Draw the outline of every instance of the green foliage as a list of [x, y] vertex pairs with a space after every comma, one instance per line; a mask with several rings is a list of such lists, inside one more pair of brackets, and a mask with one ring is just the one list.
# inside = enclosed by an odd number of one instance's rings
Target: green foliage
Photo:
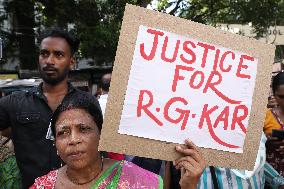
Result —
[[35, 47], [33, 43], [35, 35], [36, 37], [44, 27], [57, 26], [70, 29], [78, 35], [81, 40], [80, 51], [80, 57], [93, 58], [96, 64], [110, 63], [114, 61], [115, 54], [125, 5], [127, 3], [145, 7], [150, 3], [157, 10], [205, 24], [214, 25], [218, 23], [239, 24], [245, 24], [252, 23], [258, 38], [266, 34], [268, 26], [280, 25], [284, 25], [284, 0], [221, 0], [217, 1], [213, 0], [159, 0], [151, 2], [151, 0], [47, 0], [4, 0], [4, 9], [0, 11], [0, 23], [8, 19], [12, 22], [12, 30], [6, 31], [2, 26], [0, 29], [0, 37], [4, 38], [5, 46], [4, 61], [12, 57], [19, 57], [22, 63], [21, 68], [35, 68], [35, 61], [36, 54]]
[[158, 4], [157, 9], [163, 12], [171, 7], [179, 7], [174, 10], [176, 11], [171, 11], [171, 14], [179, 16], [197, 22], [212, 25], [216, 25], [217, 23], [240, 24], [246, 24], [251, 23], [255, 30], [257, 37], [262, 37], [267, 31], [267, 27], [277, 25], [284, 24], [284, 0], [221, 0], [217, 1], [213, 0], [191, 0], [185, 1], [175, 0], [171, 1], [165, 0], [158, 0]]
[[[217, 23], [236, 24], [251, 24], [254, 29], [255, 34], [257, 39], [266, 35], [269, 27], [279, 25], [284, 25], [284, 0], [217, 0], [190, 0], [186, 1], [176, 0], [158, 0], [158, 4], [156, 9], [162, 12], [167, 12], [171, 14], [197, 22], [215, 26]], [[284, 59], [283, 50], [282, 46], [277, 46], [276, 55], [276, 59]]]
[[[4, 0], [5, 5], [3, 14], [0, 13], [0, 19], [4, 20], [7, 19], [7, 15], [11, 15], [10, 19], [13, 23], [13, 29], [7, 33], [0, 29], [0, 36], [4, 38], [5, 42], [5, 57], [3, 61], [5, 61], [13, 56], [18, 56], [15, 54], [11, 54], [8, 52], [26, 52], [27, 48], [20, 45], [18, 40], [11, 40], [11, 35], [14, 39], [21, 35], [33, 37], [28, 44], [33, 44], [34, 38], [37, 35], [46, 27], [57, 26], [70, 29], [78, 35], [81, 41], [80, 50], [80, 57], [93, 58], [98, 65], [105, 63], [112, 63], [114, 60], [124, 9], [126, 3], [144, 5], [149, 3], [149, 0], [124, 0], [120, 1], [112, 0], [43, 0], [23, 0], [19, 1], [15, 0]], [[28, 17], [32, 17], [34, 21], [28, 21], [25, 26], [19, 26], [19, 21], [24, 13]], [[30, 29], [29, 33], [18, 32], [15, 28], [19, 28], [22, 27], [26, 27]], [[25, 10], [28, 3], [33, 5], [34, 10], [25, 11], [18, 11], [21, 10]], [[30, 66], [32, 69], [34, 64], [25, 63], [20, 66], [23, 67]], [[30, 52], [36, 52], [30, 49], [29, 47]]]

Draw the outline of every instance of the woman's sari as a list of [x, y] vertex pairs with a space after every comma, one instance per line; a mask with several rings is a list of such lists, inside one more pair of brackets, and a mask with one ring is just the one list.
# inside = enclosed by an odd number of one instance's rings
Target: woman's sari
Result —
[[266, 115], [264, 125], [264, 130], [265, 134], [271, 135], [272, 134], [272, 130], [277, 129], [275, 130], [279, 129], [282, 129], [283, 131], [284, 127], [284, 123], [283, 122], [277, 114], [275, 110], [273, 109], [269, 109], [266, 111]]
[[[125, 161], [117, 162], [107, 169], [97, 180], [90, 189], [143, 189], [141, 188], [150, 189], [163, 189], [163, 182], [160, 176], [148, 171], [141, 168], [130, 162]], [[56, 181], [58, 170], [49, 172], [47, 175], [36, 179], [34, 185], [29, 188], [31, 189], [37, 189], [41, 188], [50, 189], [54, 189]]]
[[3, 189], [20, 189], [21, 187], [21, 178], [19, 169], [17, 165], [15, 156], [13, 151], [7, 147], [3, 144], [2, 143], [2, 139], [4, 139], [4, 138], [0, 136], [0, 188]]
[[284, 124], [280, 117], [278, 115], [275, 109], [271, 109], [267, 110], [266, 115], [264, 126], [264, 132], [269, 136], [266, 143], [266, 161], [283, 176], [284, 176], [284, 165], [282, 160], [283, 158], [283, 151], [282, 147], [283, 143], [282, 141], [276, 138], [271, 138], [270, 135], [272, 134], [273, 130], [284, 130]]

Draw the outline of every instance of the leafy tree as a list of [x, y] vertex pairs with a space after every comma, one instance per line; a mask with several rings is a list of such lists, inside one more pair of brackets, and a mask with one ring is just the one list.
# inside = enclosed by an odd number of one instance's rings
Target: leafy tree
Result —
[[[155, 8], [160, 11], [179, 16], [183, 18], [189, 19], [196, 22], [207, 24], [215, 26], [217, 23], [236, 24], [247, 24], [251, 23], [257, 38], [262, 37], [266, 35], [270, 26], [283, 25], [284, 23], [284, 0], [221, 0], [217, 1], [211, 0], [191, 0], [187, 1], [179, 0], [158, 0], [157, 6]], [[277, 45], [276, 55], [276, 59], [283, 59], [283, 47]]]
[[284, 23], [284, 1], [282, 0], [222, 0], [218, 1], [210, 0], [191, 0], [187, 1], [179, 0], [158, 0], [156, 8], [158, 10], [164, 12], [168, 9], [170, 14], [179, 16], [183, 18], [189, 19], [193, 21], [206, 24], [215, 25], [218, 23], [239, 24], [245, 24], [252, 23], [252, 25], [255, 29], [255, 32], [258, 38], [266, 34], [267, 30], [270, 26], [279, 25]]
[[[120, 1], [110, 0], [98, 0], [94, 1], [78, 0], [23, 0], [19, 1], [15, 0], [4, 0], [5, 13], [1, 13], [3, 20], [8, 18], [4, 15], [11, 15], [13, 27], [11, 31], [5, 33], [4, 31], [0, 29], [0, 35], [5, 39], [5, 52], [19, 52], [20, 64], [21, 69], [27, 69], [25, 68], [36, 69], [36, 61], [35, 56], [36, 50], [34, 42], [35, 40], [35, 36], [41, 32], [44, 27], [57, 26], [70, 29], [78, 35], [81, 40], [80, 53], [81, 57], [91, 58], [95, 60], [95, 64], [112, 63], [115, 55], [124, 9], [126, 3], [138, 4], [144, 6], [148, 4], [149, 0], [128, 1], [124, 0]], [[16, 54], [4, 53], [8, 56], [4, 58], [5, 62], [7, 59], [18, 55]]]
[[[265, 35], [269, 26], [279, 25], [284, 24], [284, 0], [222, 0], [218, 1], [210, 0], [158, 0], [154, 1], [148, 0], [96, 0], [92, 1], [88, 0], [4, 0], [4, 11], [0, 11], [0, 22], [9, 18], [12, 20], [13, 29], [10, 31], [6, 31], [0, 28], [0, 37], [4, 38], [5, 42], [5, 52], [4, 62], [9, 58], [19, 56], [22, 69], [36, 69], [36, 50], [34, 42], [35, 38], [43, 28], [51, 26], [59, 26], [71, 30], [77, 34], [81, 39], [81, 43], [79, 57], [91, 58], [95, 60], [94, 64], [101, 65], [104, 63], [112, 63], [114, 59], [125, 5], [127, 3], [145, 7], [149, 5], [156, 10], [185, 18], [201, 23], [212, 25], [219, 23], [229, 23], [245, 24], [252, 23], [258, 38]], [[12, 52], [20, 52], [18, 55]]]
[[[5, 1], [4, 8], [9, 13], [14, 13], [11, 17], [13, 21], [13, 30], [9, 33], [1, 32], [1, 36], [4, 37], [5, 41], [9, 42], [5, 49], [16, 52], [16, 49], [20, 49], [18, 56], [20, 61], [20, 65], [22, 69], [36, 69], [36, 62], [34, 36], [35, 21], [34, 20], [34, 4], [32, 0], [23, 0], [21, 1]], [[10, 55], [15, 56], [15, 53]], [[10, 49], [6, 48], [10, 47]]]

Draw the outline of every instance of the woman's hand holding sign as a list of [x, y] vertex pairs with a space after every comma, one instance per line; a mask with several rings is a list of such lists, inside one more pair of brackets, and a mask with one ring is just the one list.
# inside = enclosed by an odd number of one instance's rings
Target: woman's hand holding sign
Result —
[[205, 160], [202, 155], [198, 150], [197, 148], [190, 140], [186, 140], [185, 142], [186, 146], [176, 146], [176, 151], [184, 155], [184, 156], [174, 161], [174, 164], [176, 168], [181, 170], [181, 178], [179, 182], [180, 185], [182, 189], [195, 189], [198, 183], [199, 179], [203, 172], [206, 166], [206, 164]]

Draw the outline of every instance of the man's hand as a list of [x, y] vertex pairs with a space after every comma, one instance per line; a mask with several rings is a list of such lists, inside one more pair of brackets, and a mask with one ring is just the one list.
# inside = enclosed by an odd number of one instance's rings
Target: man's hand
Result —
[[181, 170], [181, 178], [179, 182], [180, 185], [182, 189], [191, 189], [196, 188], [197, 185], [199, 181], [199, 179], [203, 172], [206, 166], [205, 160], [204, 159], [202, 155], [198, 150], [196, 146], [191, 142], [191, 141], [187, 140], [185, 142], [186, 146], [176, 146], [176, 151], [184, 155], [184, 157], [182, 157], [174, 161], [174, 164], [176, 168]]

